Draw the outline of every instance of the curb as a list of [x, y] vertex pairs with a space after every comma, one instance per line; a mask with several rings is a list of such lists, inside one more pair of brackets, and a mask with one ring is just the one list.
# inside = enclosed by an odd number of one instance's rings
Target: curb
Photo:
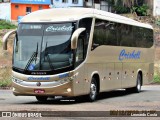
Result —
[[160, 83], [149, 83], [151, 84], [147, 84], [150, 85], [160, 85]]
[[11, 90], [13, 88], [11, 87], [0, 87], [0, 90]]

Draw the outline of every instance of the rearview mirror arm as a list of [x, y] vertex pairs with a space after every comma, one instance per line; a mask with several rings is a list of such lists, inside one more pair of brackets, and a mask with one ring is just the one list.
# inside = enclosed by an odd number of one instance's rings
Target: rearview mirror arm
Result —
[[85, 28], [79, 28], [76, 30], [75, 31], [73, 34], [71, 38], [71, 49], [76, 49], [77, 48], [77, 44], [78, 38], [81, 33], [87, 29]]
[[12, 30], [12, 31], [7, 32], [4, 36], [2, 40], [3, 44], [3, 50], [7, 50], [7, 44], [9, 36], [16, 33], [16, 30]]

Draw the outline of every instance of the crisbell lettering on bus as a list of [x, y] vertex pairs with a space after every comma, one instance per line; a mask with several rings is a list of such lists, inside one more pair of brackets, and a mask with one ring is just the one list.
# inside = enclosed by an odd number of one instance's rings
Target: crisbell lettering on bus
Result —
[[125, 59], [136, 59], [134, 60], [140, 59], [141, 55], [141, 51], [137, 51], [133, 50], [132, 52], [126, 52], [126, 50], [124, 49], [120, 52], [119, 57], [120, 62], [121, 61]]
[[58, 32], [56, 31], [60, 32], [67, 31], [72, 31], [73, 30], [73, 26], [59, 26], [55, 27], [53, 26], [49, 26], [46, 30], [46, 32]]

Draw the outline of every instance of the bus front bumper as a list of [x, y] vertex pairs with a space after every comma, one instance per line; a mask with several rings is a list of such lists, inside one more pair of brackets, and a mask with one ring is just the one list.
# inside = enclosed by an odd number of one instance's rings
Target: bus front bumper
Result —
[[[61, 84], [55, 86], [51, 86], [53, 85], [49, 83], [51, 82], [46, 83], [48, 82], [31, 82], [25, 85], [20, 84], [22, 83], [17, 83], [13, 81], [12, 83], [13, 89], [13, 94], [16, 96], [74, 96], [72, 88], [72, 81]], [[37, 84], [42, 84], [39, 86], [37, 86]], [[48, 83], [48, 87], [47, 85]]]

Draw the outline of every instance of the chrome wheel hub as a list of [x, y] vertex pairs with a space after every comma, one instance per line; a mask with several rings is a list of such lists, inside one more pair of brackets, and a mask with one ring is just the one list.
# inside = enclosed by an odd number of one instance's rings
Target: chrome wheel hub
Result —
[[137, 90], [140, 91], [141, 89], [141, 84], [140, 79], [138, 79], [137, 84]]
[[95, 84], [93, 83], [91, 83], [90, 91], [90, 95], [92, 99], [94, 99], [96, 95], [97, 89]]

